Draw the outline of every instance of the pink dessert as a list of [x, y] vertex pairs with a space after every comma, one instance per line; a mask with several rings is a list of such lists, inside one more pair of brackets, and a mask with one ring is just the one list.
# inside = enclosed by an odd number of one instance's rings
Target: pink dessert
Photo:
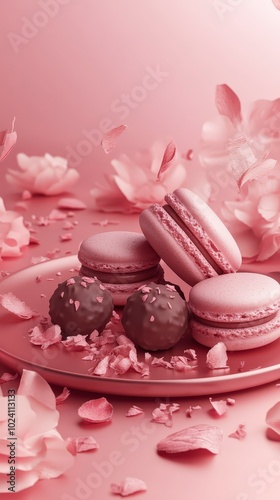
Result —
[[100, 280], [112, 295], [114, 304], [122, 306], [126, 303], [127, 298], [141, 286], [150, 281], [161, 283], [163, 280], [163, 270], [159, 263], [161, 258], [153, 249], [141, 233], [122, 231], [114, 231], [95, 234], [84, 240], [81, 245], [78, 252], [78, 257], [82, 265], [80, 272], [81, 275], [95, 277]]
[[272, 342], [280, 337], [280, 287], [277, 281], [265, 275], [254, 273], [236, 273], [215, 277], [198, 283], [191, 289], [189, 299], [189, 307], [191, 314], [190, 329], [195, 340], [206, 346], [211, 347], [219, 342], [223, 342], [229, 350], [242, 350], [260, 347]]
[[233, 237], [223, 223], [210, 207], [198, 196], [188, 189], [180, 188], [165, 197], [167, 204], [163, 206], [156, 204], [152, 205], [140, 214], [140, 225], [143, 233], [151, 245], [171, 269], [187, 283], [192, 286], [206, 278], [224, 274], [236, 272], [241, 265], [242, 260], [240, 251]]
[[164, 349], [168, 349], [177, 343], [185, 332], [188, 324], [188, 313], [187, 304], [172, 285], [168, 284], [164, 284], [148, 283], [129, 297], [123, 311], [122, 322], [127, 335], [135, 344], [146, 350], [154, 351]]
[[99, 280], [92, 278], [75, 276], [59, 284], [50, 299], [49, 304], [49, 313], [53, 324], [58, 324], [61, 328], [63, 338], [78, 334], [87, 335], [97, 329], [101, 333], [112, 316], [113, 308], [113, 302], [110, 294]]

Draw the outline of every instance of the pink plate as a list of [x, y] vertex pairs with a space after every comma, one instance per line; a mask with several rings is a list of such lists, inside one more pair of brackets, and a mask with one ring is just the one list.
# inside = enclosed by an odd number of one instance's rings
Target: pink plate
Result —
[[[182, 355], [185, 349], [192, 348], [196, 350], [198, 361], [198, 367], [182, 372], [151, 366], [149, 378], [143, 378], [138, 374], [131, 371], [122, 376], [108, 378], [89, 375], [90, 361], [83, 361], [86, 352], [67, 352], [62, 345], [54, 345], [43, 351], [40, 347], [34, 346], [29, 342], [28, 331], [38, 323], [38, 318], [23, 320], [1, 308], [0, 313], [1, 334], [0, 349], [0, 360], [11, 368], [20, 372], [23, 368], [36, 370], [50, 383], [93, 392], [130, 396], [171, 397], [208, 395], [244, 389], [264, 384], [280, 378], [280, 339], [269, 345], [258, 349], [228, 353], [228, 361], [229, 369], [217, 370], [208, 370], [205, 361], [208, 349], [200, 345], [187, 335], [171, 350], [154, 353], [158, 357], [163, 357], [168, 361], [172, 355]], [[58, 283], [77, 273], [79, 263], [75, 255], [45, 262], [25, 269], [5, 279], [0, 285], [0, 293], [12, 292], [33, 309], [46, 316], [48, 315], [48, 300]], [[139, 350], [139, 361], [143, 359], [144, 352]], [[56, 276], [59, 271], [62, 276]], [[41, 280], [35, 280], [39, 275]]]

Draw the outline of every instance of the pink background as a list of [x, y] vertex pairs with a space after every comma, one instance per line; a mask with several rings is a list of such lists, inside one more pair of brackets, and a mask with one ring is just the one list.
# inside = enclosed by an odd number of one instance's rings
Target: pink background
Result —
[[[171, 136], [180, 150], [197, 149], [202, 123], [215, 115], [214, 96], [216, 83], [226, 83], [234, 89], [245, 105], [258, 98], [275, 98], [280, 96], [279, 50], [280, 44], [280, 13], [270, 0], [117, 0], [12, 0], [2, 0], [0, 23], [1, 62], [0, 129], [6, 128], [15, 115], [18, 141], [11, 155], [1, 166], [2, 172], [15, 163], [16, 154], [21, 151], [31, 155], [51, 154], [69, 157], [70, 164], [77, 167], [83, 176], [92, 175], [89, 189], [110, 167], [110, 160], [122, 152], [130, 153], [143, 147], [149, 147], [155, 139], [169, 140]], [[122, 123], [129, 127], [119, 140], [115, 152], [107, 156], [96, 143], [105, 129]], [[165, 74], [156, 80], [146, 75], [157, 68]], [[86, 138], [86, 133], [93, 130], [93, 144]], [[120, 103], [126, 93], [129, 97], [129, 104]], [[69, 156], [69, 151], [78, 151], [78, 157]], [[0, 190], [9, 189], [5, 182], [1, 182]]]

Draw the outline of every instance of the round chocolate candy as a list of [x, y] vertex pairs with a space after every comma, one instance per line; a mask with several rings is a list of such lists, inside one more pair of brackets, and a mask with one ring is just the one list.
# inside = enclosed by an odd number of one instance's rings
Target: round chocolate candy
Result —
[[96, 329], [100, 333], [105, 327], [111, 317], [113, 309], [113, 303], [111, 295], [105, 288], [101, 282], [94, 278], [74, 276], [59, 284], [50, 299], [49, 304], [49, 312], [52, 323], [57, 324], [61, 327], [63, 338], [80, 334], [87, 335]]
[[173, 285], [149, 283], [141, 288], [129, 297], [123, 311], [122, 322], [127, 336], [137, 345], [146, 350], [156, 351], [157, 350], [168, 349], [177, 343], [186, 330], [188, 323], [188, 311], [187, 304], [178, 293]]

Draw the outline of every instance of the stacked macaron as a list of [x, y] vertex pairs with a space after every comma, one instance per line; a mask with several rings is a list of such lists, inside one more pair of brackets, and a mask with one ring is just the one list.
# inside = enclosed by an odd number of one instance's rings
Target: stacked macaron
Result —
[[192, 287], [189, 295], [190, 329], [192, 336], [200, 343], [210, 347], [222, 341], [229, 350], [241, 350], [263, 346], [279, 338], [280, 334], [280, 287], [277, 281], [267, 276], [255, 273], [237, 273], [242, 263], [241, 253], [234, 239], [223, 223], [214, 212], [199, 196], [187, 189], [180, 188], [165, 197], [166, 205], [154, 204], [140, 214], [140, 226], [149, 243], [173, 271]]

